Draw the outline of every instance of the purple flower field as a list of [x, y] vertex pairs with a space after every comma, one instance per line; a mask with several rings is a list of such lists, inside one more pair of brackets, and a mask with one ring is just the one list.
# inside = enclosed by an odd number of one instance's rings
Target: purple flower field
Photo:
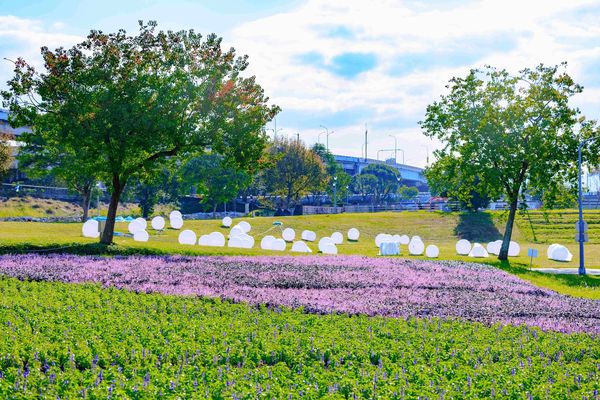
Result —
[[218, 297], [258, 304], [282, 305], [292, 307], [302, 306], [306, 311], [320, 313], [341, 312], [398, 317], [455, 317], [487, 323], [525, 324], [554, 331], [600, 333], [600, 301], [573, 298], [534, 286], [496, 268], [470, 263], [410, 260], [351, 256], [319, 257], [189, 257], [176, 256], [154, 257], [122, 257], [108, 258], [65, 255], [46, 256], [30, 255], [22, 256], [0, 256], [0, 274], [25, 279], [71, 282], [89, 282], [141, 292]]

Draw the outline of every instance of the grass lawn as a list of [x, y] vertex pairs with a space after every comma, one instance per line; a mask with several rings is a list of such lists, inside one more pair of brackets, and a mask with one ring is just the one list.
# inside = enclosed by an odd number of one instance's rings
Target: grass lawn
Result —
[[22, 281], [0, 277], [0, 373], [0, 398], [202, 398], [225, 399], [278, 398], [384, 399], [424, 398], [595, 398], [600, 387], [598, 365], [600, 343], [596, 337], [585, 334], [562, 334], [521, 326], [489, 326], [450, 319], [384, 318], [338, 314], [316, 315], [278, 307], [257, 307], [211, 299], [142, 294], [88, 285]]
[[[539, 258], [534, 260], [534, 267], [575, 267], [579, 264], [576, 244], [567, 240], [563, 229], [557, 229], [556, 236], [552, 236], [546, 228], [543, 244], [538, 237], [537, 244], [531, 236], [531, 228], [552, 226], [528, 221], [525, 216], [519, 216], [512, 238], [521, 244], [521, 257], [510, 258], [510, 263], [500, 263], [493, 257], [486, 259], [474, 259], [456, 255], [454, 247], [459, 236], [483, 243], [501, 238], [506, 214], [502, 212], [469, 213], [415, 212], [385, 213], [366, 213], [285, 217], [243, 218], [252, 224], [251, 234], [257, 239], [253, 250], [178, 245], [177, 238], [180, 231], [168, 229], [161, 233], [157, 233], [150, 229], [151, 239], [146, 243], [135, 242], [129, 237], [115, 237], [116, 248], [107, 249], [96, 246], [97, 240], [81, 238], [81, 224], [22, 223], [10, 222], [0, 222], [0, 252], [14, 252], [33, 249], [60, 248], [78, 243], [77, 248], [61, 250], [83, 253], [111, 252], [115, 254], [156, 254], [179, 253], [183, 254], [242, 255], [282, 254], [259, 249], [260, 239], [266, 234], [280, 235], [280, 228], [274, 226], [272, 222], [281, 221], [284, 227], [294, 227], [298, 238], [302, 230], [309, 229], [317, 233], [318, 238], [339, 231], [345, 234], [350, 227], [357, 227], [361, 233], [360, 240], [354, 243], [346, 242], [338, 247], [340, 254], [356, 254], [376, 256], [378, 251], [374, 244], [374, 237], [381, 232], [421, 236], [426, 244], [436, 244], [440, 249], [440, 258], [484, 262], [495, 265], [538, 285], [553, 289], [561, 293], [591, 298], [600, 298], [600, 277], [552, 276], [526, 270], [529, 263], [526, 253], [528, 247], [537, 248], [540, 254]], [[569, 264], [546, 260], [546, 248], [555, 240], [568, 246], [575, 257]], [[184, 228], [193, 230], [199, 235], [217, 231], [227, 234], [228, 229], [222, 228], [219, 220], [185, 221]], [[600, 267], [600, 232], [594, 230], [586, 247], [587, 267]], [[127, 223], [118, 223], [116, 231], [127, 232]], [[589, 220], [600, 219], [600, 213], [587, 212]], [[309, 246], [317, 251], [316, 243]], [[549, 221], [556, 217], [549, 215]], [[568, 218], [573, 218], [573, 214], [568, 214]]]

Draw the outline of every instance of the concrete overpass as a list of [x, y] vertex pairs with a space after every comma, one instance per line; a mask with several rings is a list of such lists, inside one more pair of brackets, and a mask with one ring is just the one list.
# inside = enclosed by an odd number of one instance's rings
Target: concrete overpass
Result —
[[365, 159], [361, 157], [356, 157], [340, 155], [334, 155], [335, 159], [343, 168], [345, 172], [352, 176], [359, 174], [365, 167], [371, 164], [385, 164], [397, 169], [400, 173], [402, 177], [402, 183], [407, 186], [413, 186], [418, 187], [421, 192], [427, 189], [427, 182], [424, 173], [424, 169], [404, 164], [396, 163], [393, 158], [383, 161], [369, 158]]

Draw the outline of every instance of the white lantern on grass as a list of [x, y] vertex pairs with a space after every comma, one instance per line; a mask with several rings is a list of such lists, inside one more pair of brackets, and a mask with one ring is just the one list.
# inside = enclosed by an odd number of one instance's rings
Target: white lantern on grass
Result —
[[196, 244], [196, 235], [193, 231], [189, 230], [186, 229], [179, 234], [178, 239], [179, 244], [186, 245], [192, 245]]
[[348, 240], [353, 241], [358, 241], [360, 236], [360, 233], [358, 229], [356, 228], [353, 228], [349, 229], [347, 234]]
[[428, 245], [425, 252], [427, 257], [430, 258], [437, 258], [439, 255], [439, 248], [435, 245]]
[[291, 242], [294, 240], [295, 236], [295, 231], [291, 228], [286, 228], [285, 230], [284, 228], [282, 235], [283, 239], [287, 242]]
[[343, 234], [340, 232], [334, 232], [330, 237], [334, 244], [338, 245], [343, 243]]
[[138, 231], [133, 234], [133, 240], [139, 242], [147, 242], [149, 239], [149, 235], [147, 231], [143, 230], [139, 231]]
[[311, 242], [316, 240], [316, 234], [314, 231], [308, 230], [304, 230], [301, 235], [302, 240], [309, 241]]
[[470, 252], [472, 247], [470, 242], [469, 241], [465, 239], [460, 239], [456, 244], [455, 249], [456, 247], [456, 252], [460, 255], [468, 255]]
[[160, 216], [155, 216], [151, 221], [151, 225], [154, 230], [163, 230], [165, 226], [165, 220], [164, 218]]
[[82, 234], [84, 237], [93, 238], [98, 238], [100, 234], [99, 229], [99, 222], [93, 219], [89, 219], [83, 224], [82, 229]]
[[231, 220], [233, 219], [228, 216], [227, 216], [222, 219], [222, 226], [225, 227], [229, 228], [231, 225], [233, 221]]

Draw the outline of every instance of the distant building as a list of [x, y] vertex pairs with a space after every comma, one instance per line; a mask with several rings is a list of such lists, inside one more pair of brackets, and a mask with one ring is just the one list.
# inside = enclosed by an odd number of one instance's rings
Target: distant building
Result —
[[590, 172], [589, 173], [587, 179], [587, 186], [590, 193], [600, 193], [600, 170], [595, 170]]
[[402, 184], [416, 187], [421, 191], [427, 191], [428, 189], [427, 182], [424, 173], [424, 169], [408, 165], [396, 163], [393, 158], [385, 161], [367, 158], [347, 156], [341, 155], [334, 155], [335, 159], [343, 168], [345, 172], [352, 176], [359, 174], [362, 170], [362, 169], [371, 164], [385, 164], [394, 167], [400, 172], [402, 179]]

